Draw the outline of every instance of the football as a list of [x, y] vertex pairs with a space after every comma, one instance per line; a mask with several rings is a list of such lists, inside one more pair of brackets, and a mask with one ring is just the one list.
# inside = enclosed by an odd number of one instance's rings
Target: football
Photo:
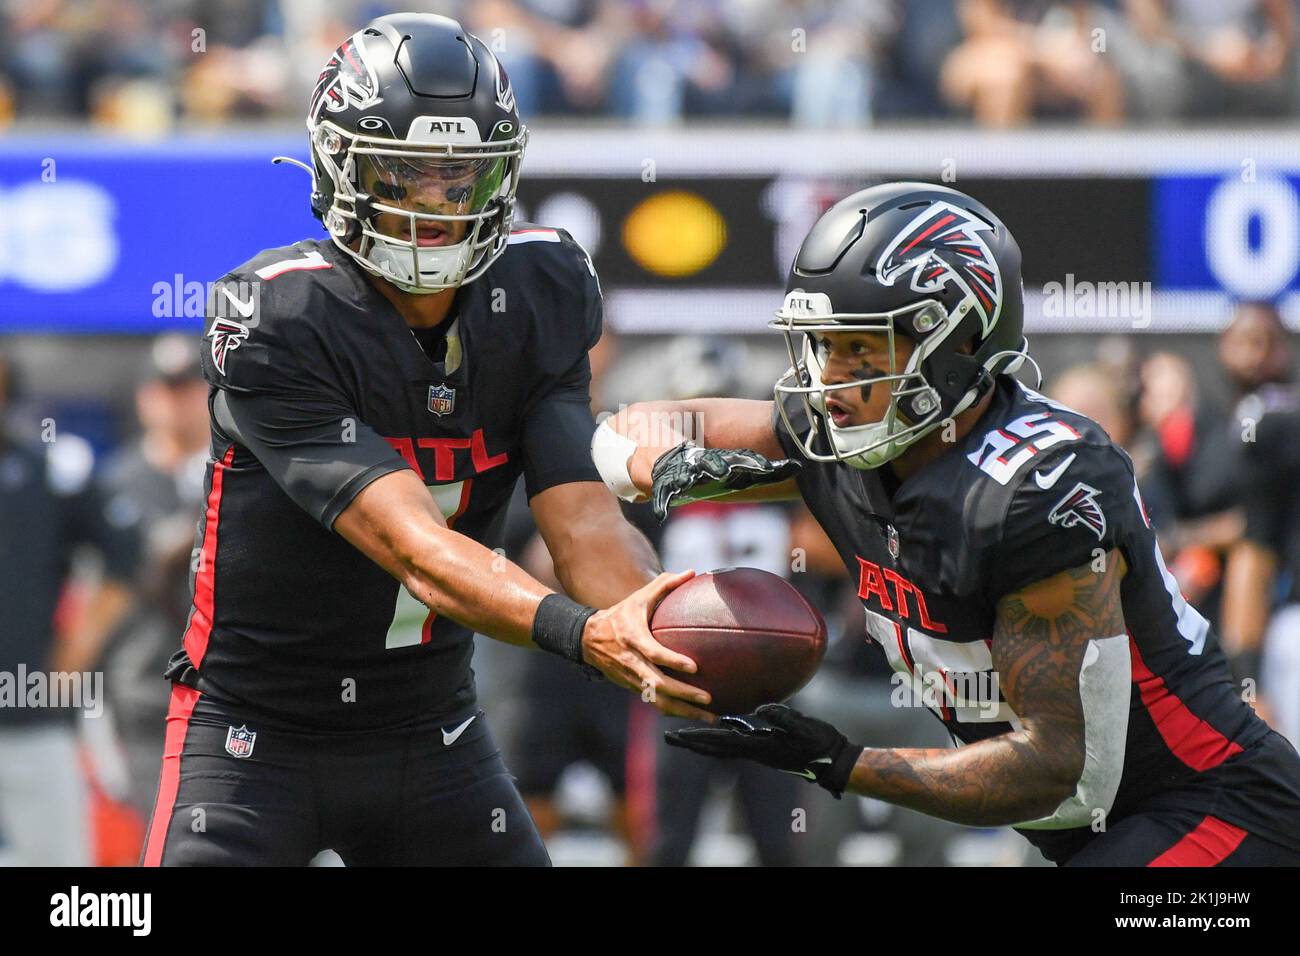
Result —
[[753, 568], [731, 568], [700, 574], [674, 590], [657, 606], [651, 621], [651, 631], [660, 643], [695, 660], [698, 670], [693, 676], [667, 670], [670, 675], [711, 692], [713, 702], [707, 709], [717, 714], [747, 713], [763, 703], [784, 701], [805, 685], [819, 667], [827, 647], [826, 625], [820, 613], [789, 583], [773, 573]]

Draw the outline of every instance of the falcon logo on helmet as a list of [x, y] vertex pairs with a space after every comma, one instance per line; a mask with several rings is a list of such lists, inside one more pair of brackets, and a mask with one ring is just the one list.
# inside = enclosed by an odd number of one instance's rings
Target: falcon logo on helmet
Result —
[[496, 105], [505, 112], [513, 112], [516, 108], [516, 101], [514, 92], [504, 68], [497, 60], [496, 85]]
[[1081, 482], [1076, 484], [1072, 490], [1056, 504], [1048, 516], [1049, 523], [1066, 528], [1074, 527], [1081, 524], [1095, 533], [1099, 540], [1103, 539], [1107, 527], [1105, 516], [1096, 499], [1100, 492], [1091, 486]]
[[312, 96], [309, 115], [318, 122], [324, 112], [336, 113], [352, 107], [365, 110], [380, 101], [378, 80], [373, 68], [368, 64], [362, 34], [357, 34], [347, 39], [331, 56], [318, 79]]
[[881, 256], [877, 268], [878, 280], [885, 285], [893, 285], [898, 278], [908, 272], [912, 272], [911, 289], [921, 293], [937, 292], [948, 282], [956, 283], [964, 293], [974, 298], [974, 307], [982, 318], [982, 335], [987, 337], [997, 319], [1002, 299], [1001, 277], [997, 263], [980, 233], [993, 229], [989, 224], [979, 221], [963, 210], [947, 202], [939, 202], [931, 205], [894, 239]]

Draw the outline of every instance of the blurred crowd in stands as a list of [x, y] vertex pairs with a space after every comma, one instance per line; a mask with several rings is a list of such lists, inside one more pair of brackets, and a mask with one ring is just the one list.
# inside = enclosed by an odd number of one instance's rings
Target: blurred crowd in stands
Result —
[[404, 9], [455, 15], [495, 50], [509, 68], [523, 116], [608, 117], [644, 124], [666, 124], [693, 118], [786, 121], [806, 128], [855, 127], [878, 122], [963, 118], [985, 126], [1010, 127], [1037, 120], [1112, 123], [1292, 117], [1298, 106], [1295, 0], [440, 0], [377, 3], [370, 0], [4, 0], [0, 5], [0, 124], [17, 120], [88, 119], [104, 128], [149, 135], [183, 122], [200, 125], [297, 117], [320, 68], [339, 41], [373, 16]]
[[[42, 400], [17, 381], [17, 369], [0, 354], [0, 599], [11, 624], [0, 641], [0, 671], [93, 671], [103, 675], [104, 716], [84, 718], [66, 709], [0, 709], [0, 862], [131, 864], [136, 858], [156, 786], [168, 693], [162, 672], [186, 625], [194, 529], [201, 516], [203, 470], [209, 451], [206, 393], [191, 337], [169, 333], [142, 350], [129, 439], [95, 463], [85, 443], [65, 432], [49, 438]], [[1300, 409], [1288, 333], [1270, 303], [1242, 302], [1218, 338], [1215, 374], [1199, 374], [1171, 340], [1120, 335], [1087, 345], [1043, 387], [1050, 396], [1096, 419], [1134, 460], [1144, 501], [1168, 566], [1186, 598], [1214, 624], [1243, 695], [1285, 736], [1300, 745]], [[675, 722], [613, 685], [587, 681], [566, 662], [481, 638], [474, 661], [480, 696], [497, 729], [502, 749], [557, 862], [609, 863], [1042, 864], [1026, 843], [1006, 830], [971, 830], [862, 798], [835, 801], [819, 789], [757, 765], [732, 766], [664, 746], [662, 731]], [[679, 508], [662, 527], [640, 506], [628, 506], [671, 569], [753, 565], [786, 576], [824, 612], [833, 638], [823, 669], [794, 702], [869, 746], [946, 747], [948, 737], [921, 707], [896, 707], [885, 657], [866, 637], [860, 602], [833, 548], [802, 505], [700, 503]], [[754, 343], [736, 338], [682, 338], [651, 348], [608, 333], [593, 353], [595, 409], [650, 396], [626, 394], [632, 365], [654, 366], [656, 396], [686, 398], [709, 394], [762, 395], [751, 374]], [[520, 493], [507, 529], [506, 553], [541, 580], [555, 582], [548, 555]]]

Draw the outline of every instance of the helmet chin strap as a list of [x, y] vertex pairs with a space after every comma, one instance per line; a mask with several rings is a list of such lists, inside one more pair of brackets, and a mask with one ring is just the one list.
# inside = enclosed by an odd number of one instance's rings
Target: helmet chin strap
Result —
[[[472, 233], [467, 232], [466, 238], [460, 242], [449, 246], [416, 248], [412, 255], [411, 247], [404, 243], [390, 244], [381, 240], [371, 239], [371, 245], [366, 258], [379, 269], [382, 275], [409, 294], [430, 294], [453, 287], [442, 282], [451, 274], [464, 274], [468, 265], [467, 261], [472, 255]], [[439, 277], [432, 285], [417, 285], [413, 280], [432, 272]], [[398, 268], [406, 269], [413, 259], [416, 275], [409, 278]]]
[[985, 370], [989, 369], [1003, 356], [1013, 356], [1017, 357], [999, 372], [1009, 374], [1018, 371], [1027, 360], [1033, 366], [1037, 376], [1035, 389], [1040, 388], [1043, 377], [1041, 368], [1037, 362], [1028, 352], [1028, 345], [1027, 338], [1022, 338], [1021, 348], [1014, 350], [1006, 350], [995, 353], [984, 363]]

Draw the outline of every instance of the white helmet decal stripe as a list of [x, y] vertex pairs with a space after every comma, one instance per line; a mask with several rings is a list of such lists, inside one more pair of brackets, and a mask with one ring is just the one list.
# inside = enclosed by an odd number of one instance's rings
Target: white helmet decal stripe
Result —
[[347, 39], [332, 55], [318, 78], [311, 100], [308, 117], [318, 122], [325, 112], [336, 113], [352, 107], [365, 110], [381, 101], [378, 79], [367, 58], [362, 33], [357, 33]]

